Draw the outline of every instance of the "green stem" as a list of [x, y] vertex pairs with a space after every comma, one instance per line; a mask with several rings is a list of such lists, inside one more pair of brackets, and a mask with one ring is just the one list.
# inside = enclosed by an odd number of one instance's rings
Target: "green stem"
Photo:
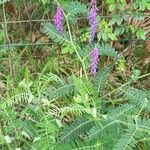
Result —
[[[70, 42], [74, 49], [76, 53], [76, 54], [80, 61], [83, 68], [83, 71], [85, 75], [86, 79], [88, 79], [88, 74], [87, 76], [85, 64], [80, 55], [76, 47], [72, 37], [70, 26], [68, 20], [68, 18], [64, 11], [63, 12], [64, 16], [66, 21], [69, 34], [70, 38]], [[55, 0], [55, 2], [59, 5], [61, 4], [57, 1], [59, 0]]]
[[[6, 16], [5, 7], [4, 0], [3, 2], [3, 9], [2, 7], [3, 11], [2, 9], [3, 13], [4, 27], [5, 37], [5, 39], [8, 45], [9, 44], [11, 43], [8, 35], [7, 21]], [[8, 58], [9, 62], [8, 60], [9, 64], [9, 69], [12, 80], [13, 78], [14, 80], [13, 76], [13, 72], [12, 59], [11, 49], [10, 46], [8, 47], [9, 51]]]

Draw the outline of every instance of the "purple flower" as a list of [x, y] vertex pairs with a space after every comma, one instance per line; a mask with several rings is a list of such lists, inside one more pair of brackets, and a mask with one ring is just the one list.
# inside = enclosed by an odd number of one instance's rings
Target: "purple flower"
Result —
[[98, 56], [98, 48], [94, 48], [91, 52], [91, 58], [90, 71], [92, 75], [96, 75], [96, 72], [98, 71], [96, 71], [99, 59]]
[[96, 0], [91, 0], [90, 5], [89, 3], [90, 7], [95, 6], [96, 6]]
[[98, 10], [96, 6], [96, 0], [91, 0], [91, 3], [89, 5], [89, 12], [88, 16], [90, 28], [89, 43], [93, 43], [92, 42], [96, 33], [97, 21], [96, 22], [97, 10]]
[[53, 19], [56, 30], [58, 33], [62, 33], [63, 31], [63, 25], [62, 21], [63, 17], [63, 11], [61, 6], [57, 6], [57, 10], [55, 15]]

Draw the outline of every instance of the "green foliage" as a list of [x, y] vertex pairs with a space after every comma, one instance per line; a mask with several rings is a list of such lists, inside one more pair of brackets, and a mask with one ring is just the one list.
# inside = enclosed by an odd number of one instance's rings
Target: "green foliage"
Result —
[[115, 49], [115, 48], [108, 44], [101, 43], [103, 44], [99, 45], [99, 54], [102, 55], [109, 56], [111, 58], [115, 59], [119, 58], [119, 57], [116, 50]]
[[[26, 38], [20, 41], [20, 43], [25, 43], [30, 41], [28, 36], [32, 37], [32, 42], [31, 47], [24, 47], [14, 48], [9, 45], [9, 47], [1, 48], [0, 82], [0, 149], [5, 150], [17, 150], [21, 149], [26, 150], [121, 150], [149, 150], [150, 146], [150, 91], [148, 86], [143, 85], [143, 81], [149, 82], [148, 79], [149, 73], [141, 75], [138, 59], [133, 54], [131, 58], [123, 54], [129, 47], [129, 43], [121, 43], [134, 35], [139, 39], [147, 40], [146, 32], [131, 21], [142, 21], [145, 19], [144, 10], [150, 10], [149, 0], [135, 0], [132, 4], [128, 4], [123, 0], [108, 0], [105, 2], [97, 1], [98, 8], [101, 8], [98, 13], [97, 20], [98, 25], [95, 38], [92, 44], [88, 43], [89, 30], [88, 17], [88, 5], [87, 1], [82, 1], [82, 3], [78, 1], [64, 0], [52, 2], [48, 0], [31, 0], [30, 2], [26, 1], [11, 1], [10, 6], [16, 5], [15, 9], [17, 12], [16, 18], [11, 19], [12, 10], [6, 9], [7, 28], [1, 24], [5, 30], [0, 29], [0, 43], [5, 44], [18, 41], [22, 35], [18, 29], [24, 25], [19, 24], [19, 28], [13, 25], [13, 32], [8, 21], [15, 20], [19, 20], [23, 18], [28, 21], [29, 19], [29, 23], [25, 24], [25, 32], [23, 35], [29, 34]], [[52, 19], [58, 4], [62, 5], [63, 13], [63, 34], [57, 33], [52, 21], [42, 23], [42, 34], [39, 29], [41, 26], [36, 23], [32, 26], [33, 19], [42, 16], [43, 19]], [[96, 46], [99, 50], [99, 61], [97, 65], [97, 73], [94, 77], [89, 73], [90, 57], [90, 51]], [[52, 45], [37, 47], [41, 40], [44, 44], [49, 41]], [[124, 46], [121, 50], [115, 47], [116, 41]], [[0, 2], [1, 8], [3, 3], [8, 2], [5, 0]], [[7, 29], [9, 39], [5, 39]], [[106, 8], [103, 4], [107, 4]], [[105, 17], [102, 15], [110, 15]], [[137, 46], [141, 45], [137, 42]], [[24, 14], [21, 13], [23, 9]]]
[[121, 72], [125, 72], [125, 67], [126, 69], [125, 64], [125, 59], [123, 58], [124, 59], [119, 59], [117, 69]]
[[11, 1], [9, 0], [0, 0], [0, 5], [7, 2], [7, 1]]
[[99, 31], [97, 35], [98, 40], [99, 42], [102, 38], [103, 41], [108, 41], [110, 39], [113, 41], [117, 40], [117, 38], [112, 31], [112, 27], [111, 29], [108, 24], [105, 20], [102, 20], [99, 25]]
[[76, 91], [81, 95], [84, 96], [88, 94], [89, 95], [93, 94], [94, 96], [94, 88], [92, 84], [90, 84], [92, 83], [83, 78], [78, 78], [74, 77], [74, 82]]
[[69, 22], [74, 23], [76, 23], [77, 19], [77, 16], [81, 15], [85, 17], [87, 17], [87, 11], [88, 13], [86, 5], [83, 3], [82, 5], [80, 2], [76, 1], [70, 1], [72, 2], [69, 1], [65, 3], [64, 3], [63, 7], [66, 14], [66, 16]]
[[133, 5], [133, 6], [136, 10], [138, 8], [143, 11], [147, 9], [150, 10], [150, 4], [149, 0], [141, 0], [143, 1], [137, 0]]
[[111, 66], [106, 66], [106, 67], [102, 69], [98, 72], [96, 76], [93, 80], [94, 80], [93, 83], [94, 81], [94, 86], [97, 92], [97, 93], [101, 93], [104, 89], [107, 83], [107, 79], [109, 74], [110, 74], [111, 68]]
[[84, 137], [84, 133], [85, 135], [86, 133], [94, 124], [93, 120], [87, 120], [89, 119], [85, 118], [85, 115], [82, 119], [82, 115], [80, 118], [76, 120], [68, 126], [64, 128], [60, 134], [60, 138], [58, 142], [57, 143], [57, 144], [65, 142], [65, 143], [70, 142], [74, 139], [82, 138], [82, 134]]
[[53, 84], [55, 85], [50, 85], [49, 87], [45, 87], [42, 91], [42, 95], [44, 95], [41, 97], [49, 98], [47, 99], [51, 100], [55, 98], [58, 98], [64, 96], [70, 96], [72, 92], [73, 94], [74, 90], [74, 83], [70, 80], [68, 80], [68, 82], [65, 81], [61, 82], [57, 82]]
[[62, 49], [62, 53], [67, 54], [68, 53], [72, 54], [74, 51], [74, 47], [73, 49], [72, 45], [67, 43], [66, 45], [65, 43]]
[[130, 129], [126, 130], [126, 132], [117, 143], [114, 149], [115, 150], [128, 150], [132, 149], [136, 147], [137, 142], [134, 137], [137, 131], [137, 129], [132, 127], [133, 128], [128, 128]]
[[48, 38], [50, 38], [56, 43], [63, 44], [64, 42], [69, 43], [70, 43], [69, 38], [68, 40], [69, 35], [66, 33], [65, 33], [62, 35], [58, 34], [55, 29], [53, 25], [50, 23], [44, 23], [43, 26], [43, 33], [44, 33], [50, 37]]

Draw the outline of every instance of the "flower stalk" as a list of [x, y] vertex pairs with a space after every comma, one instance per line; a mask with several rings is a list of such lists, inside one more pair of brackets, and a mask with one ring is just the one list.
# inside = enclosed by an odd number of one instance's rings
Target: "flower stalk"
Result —
[[61, 6], [59, 5], [58, 4], [56, 13], [53, 19], [55, 27], [57, 32], [62, 34], [63, 32], [63, 21], [62, 23], [63, 17], [63, 11]]
[[98, 54], [98, 48], [94, 48], [91, 52], [91, 58], [90, 71], [91, 75], [96, 75], [97, 71], [97, 67], [99, 59], [98, 56], [99, 52]]
[[90, 29], [89, 33], [90, 31], [89, 36], [89, 43], [91, 44], [93, 42], [96, 32], [97, 25], [97, 21], [96, 18], [98, 9], [97, 8], [96, 4], [96, 0], [91, 0], [91, 1], [89, 5], [89, 11], [88, 16], [90, 28]]

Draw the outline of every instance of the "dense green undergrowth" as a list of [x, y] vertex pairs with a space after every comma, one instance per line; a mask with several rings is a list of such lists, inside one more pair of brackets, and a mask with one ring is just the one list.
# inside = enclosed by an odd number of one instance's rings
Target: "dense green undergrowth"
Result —
[[[150, 106], [149, 63], [146, 67], [141, 65], [141, 60], [143, 59], [144, 49], [141, 43], [137, 42], [132, 49], [132, 53], [129, 51], [131, 35], [140, 41], [146, 39], [145, 32], [140, 28], [136, 28], [125, 21], [128, 15], [138, 20], [144, 19], [143, 11], [150, 8], [150, 3], [146, 0], [141, 1], [137, 0], [128, 9], [123, 0], [119, 0], [117, 4], [113, 0], [101, 1], [97, 1], [99, 11], [97, 17], [98, 27], [97, 25], [96, 35], [92, 44], [88, 42], [89, 31], [88, 16], [88, 1], [80, 1], [63, 0], [51, 2], [45, 0], [32, 1], [23, 4], [31, 11], [29, 5], [33, 5], [36, 9], [31, 18], [29, 14], [26, 16], [15, 16], [25, 19], [28, 15], [31, 20], [38, 18], [42, 14], [45, 19], [51, 17], [50, 11], [54, 16], [57, 5], [60, 4], [63, 10], [63, 34], [59, 34], [56, 30], [53, 21], [45, 21], [40, 26], [35, 23], [35, 27], [21, 25], [22, 30], [27, 29], [22, 33], [16, 24], [13, 29], [8, 26], [7, 31], [5, 25], [0, 28], [0, 44], [3, 44], [0, 48], [1, 69], [0, 76], [0, 149], [5, 150], [88, 150], [150, 150]], [[96, 75], [90, 75], [90, 52], [94, 47], [98, 48], [99, 58]], [[16, 43], [20, 38], [19, 45], [31, 42], [28, 37], [31, 33], [32, 44], [44, 43], [48, 41], [50, 45], [27, 47], [29, 46], [7, 47], [3, 45]], [[0, 17], [10, 20], [14, 17], [8, 12], [4, 13], [5, 10], [3, 6], [8, 1], [0, 1], [0, 7], [3, 11]], [[20, 12], [20, 8], [24, 8], [19, 0], [16, 3], [16, 11]], [[124, 47], [120, 49], [115, 46], [114, 41]], [[18, 34], [24, 34], [24, 39]]]

